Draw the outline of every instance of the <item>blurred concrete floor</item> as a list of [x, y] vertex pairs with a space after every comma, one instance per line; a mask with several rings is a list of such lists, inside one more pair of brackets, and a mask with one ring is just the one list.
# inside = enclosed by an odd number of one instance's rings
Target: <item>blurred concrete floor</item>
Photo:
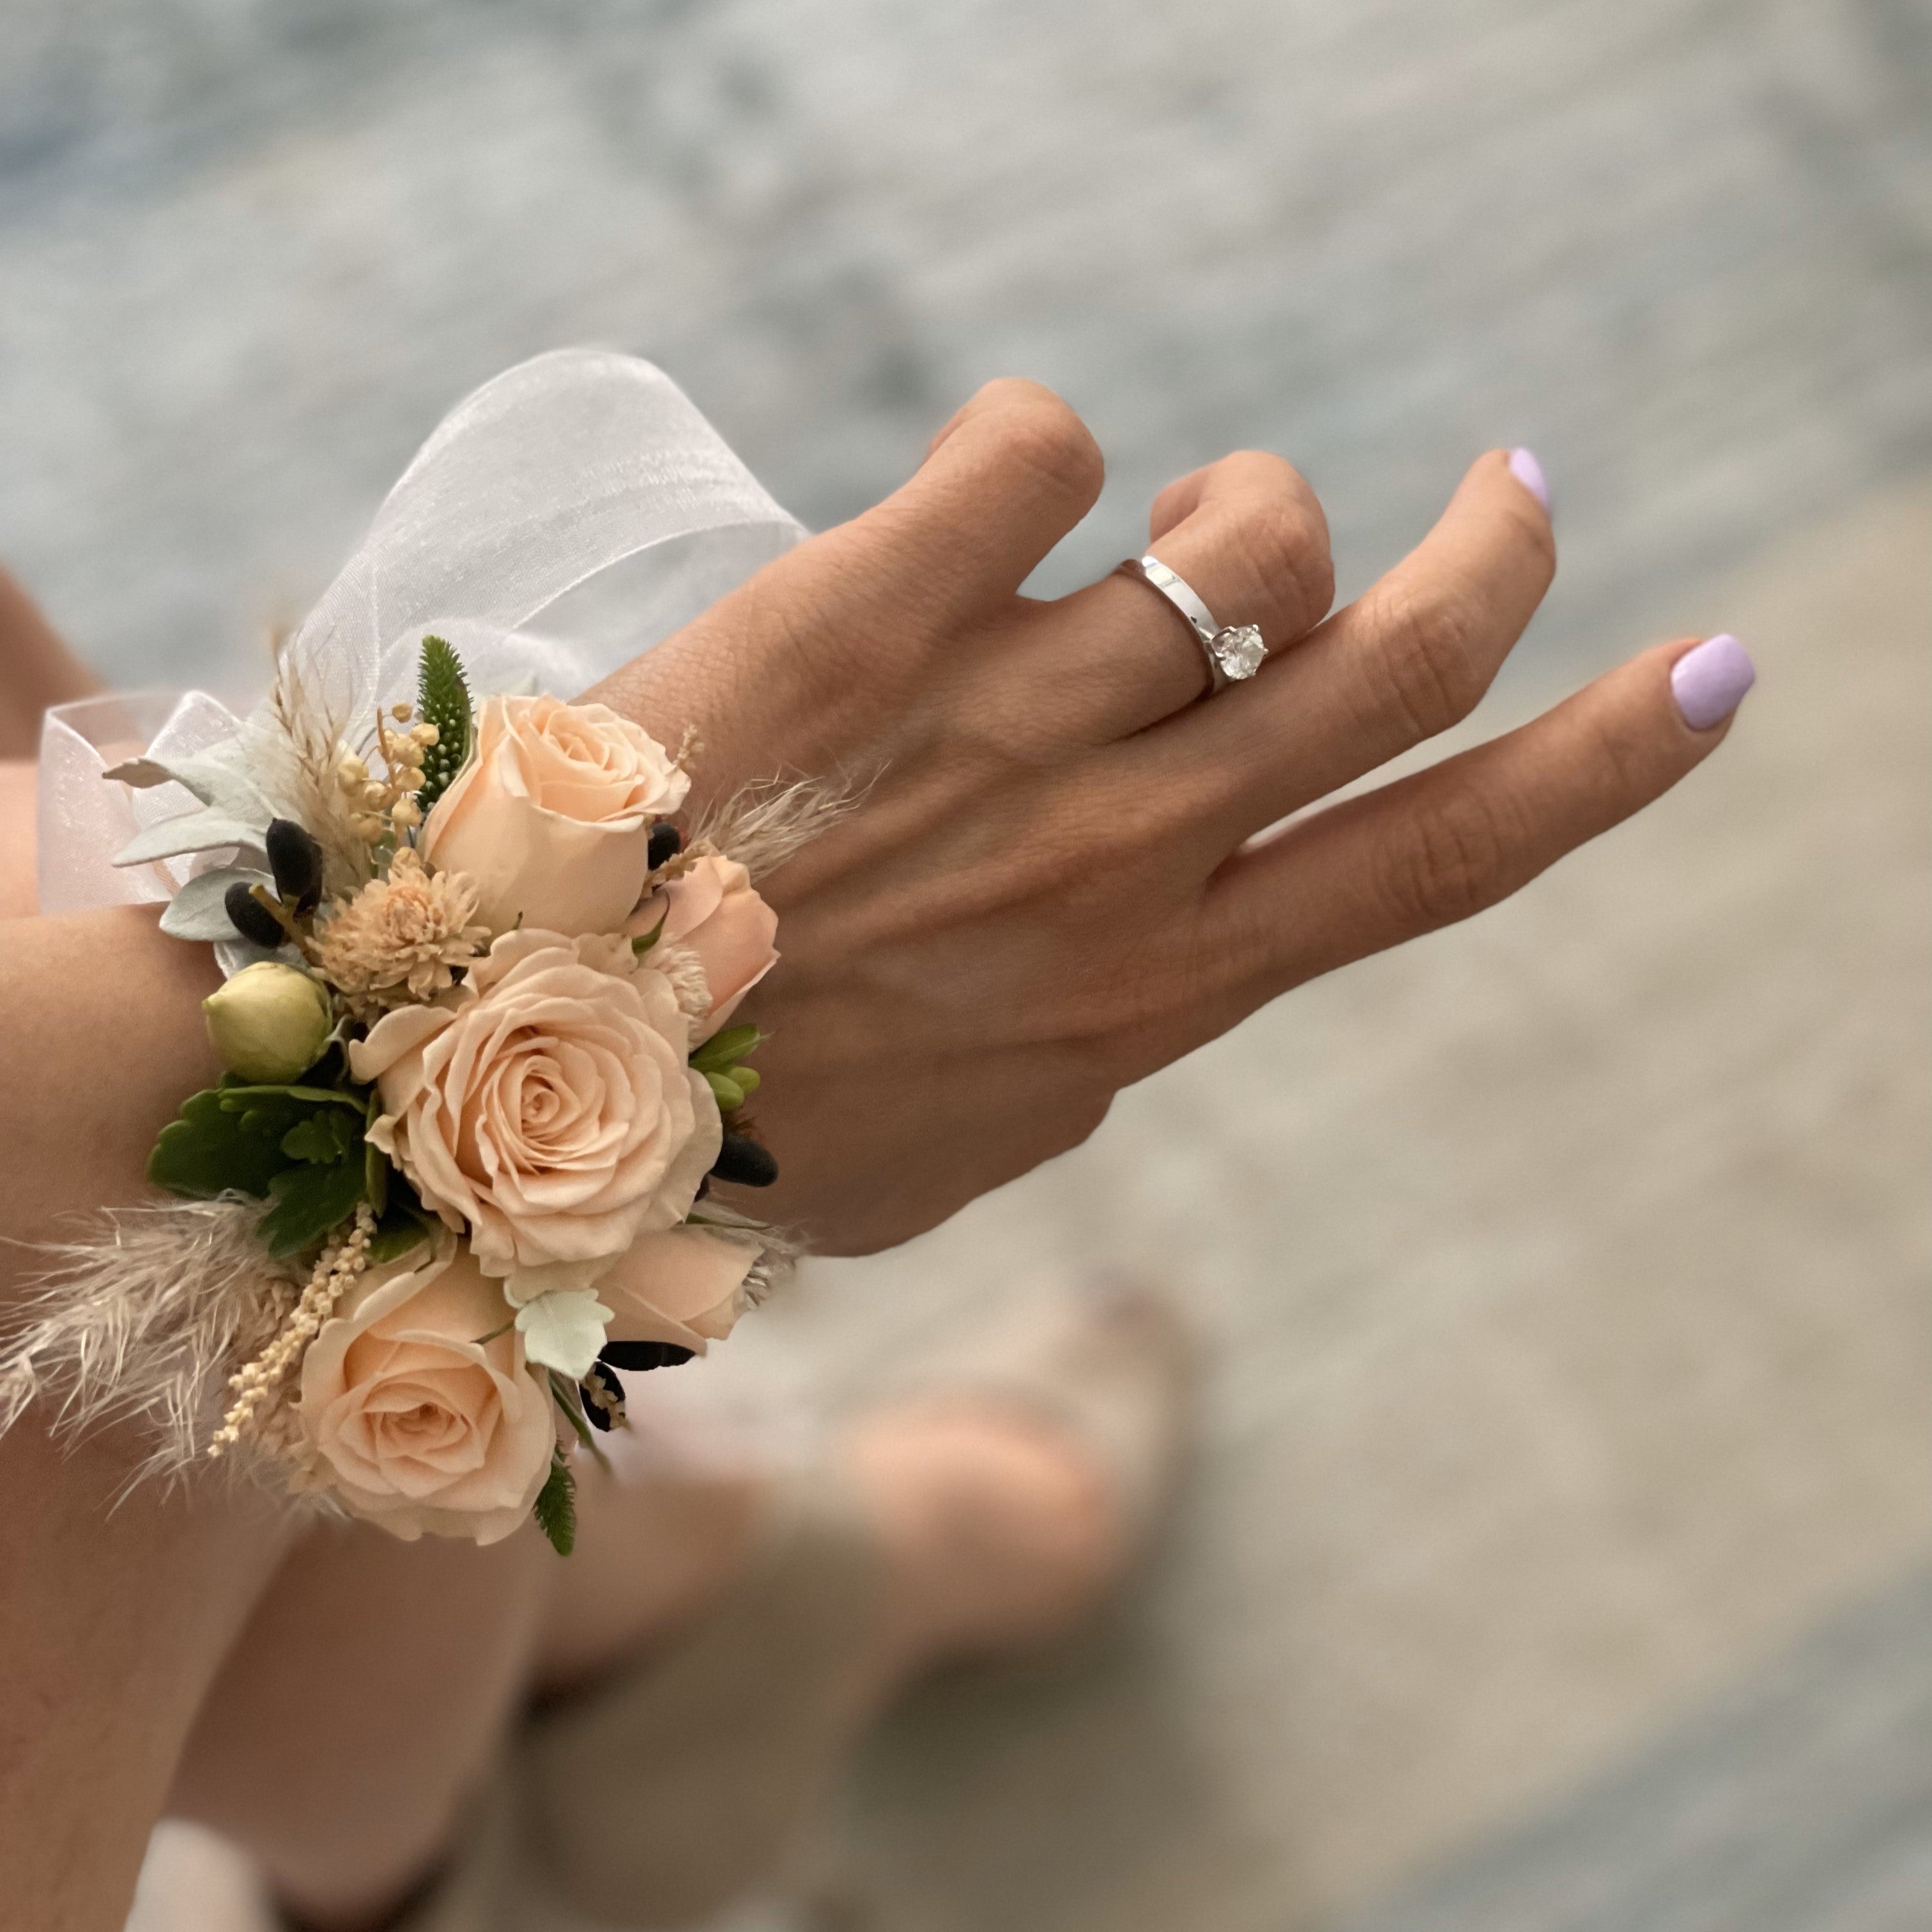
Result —
[[[894, 1256], [818, 1268], [752, 1338], [732, 1372], [833, 1375], [854, 1397], [906, 1337], [971, 1323], [1097, 1261], [1153, 1269], [1186, 1284], [1222, 1343], [1208, 1445], [1192, 1504], [1144, 1600], [1105, 1648], [1064, 1673], [939, 1690], [880, 1742], [860, 1786], [856, 1826], [895, 1928], [1274, 1928], [1332, 1923], [1669, 1735], [1706, 1700], [1778, 1671], [1784, 1649], [1833, 1612], [1918, 1580], [1932, 1556], [1932, 1356], [1927, 726], [1932, 695], [1932, 487], [1920, 484], [1811, 532], [1686, 612], [1750, 636], [1764, 674], [1729, 743], [1679, 794], [1476, 922], [1304, 988], [1121, 1100], [1095, 1140]], [[1784, 1927], [1745, 1882], [1796, 1822], [1853, 1802], [1802, 1736], [1781, 1739], [1794, 1787], [1756, 1818], [1732, 1819], [1735, 1913], [1705, 1918], [1710, 1872], [1579, 1925]], [[1892, 1688], [1912, 1724], [1871, 1744], [1861, 1792], [1883, 1820], [1884, 1768], [1922, 1799], [1932, 1760], [1915, 1622]], [[1853, 1888], [1871, 1838], [1854, 1832], [1812, 1884]], [[1539, 1874], [1548, 1910], [1508, 1924], [1567, 1927], [1562, 1874]], [[1496, 1928], [1502, 1892], [1447, 1926]], [[1931, 1890], [1890, 1928], [1932, 1923]]]
[[[824, 524], [880, 494], [980, 380], [1030, 374], [1070, 394], [1110, 454], [1108, 495], [1040, 578], [1051, 590], [1124, 554], [1160, 483], [1234, 443], [1282, 449], [1323, 491], [1349, 589], [1411, 542], [1474, 451], [1527, 440], [1556, 478], [1564, 573], [1483, 722], [1506, 722], [1653, 635], [1735, 628], [1766, 668], [1734, 742], [1676, 798], [1478, 923], [1306, 990], [1123, 1101], [1094, 1143], [893, 1258], [816, 1270], [692, 1384], [693, 1406], [814, 1414], [954, 1328], [1103, 1258], [1169, 1270], [1201, 1299], [1225, 1355], [1196, 1501], [1143, 1602], [1064, 1668], [935, 1691], [880, 1741], [856, 1784], [848, 1826], [863, 1885], [895, 1928], [1285, 1928], [1408, 1912], [1404, 1925], [1786, 1928], [1749, 1886], [1798, 1814], [1844, 1820], [1812, 1876], [1827, 1886], [1910, 1781], [1905, 1730], [1868, 1750], [1874, 1785], [1796, 1767], [1781, 1798], [1752, 1785], [1750, 1751], [1652, 1760], [1712, 1696], [1750, 1696], [1821, 1621], [1897, 1601], [1927, 1554], [1924, 692], [1932, 430], [1932, 21], [1920, 1], [718, 1], [0, 0], [0, 548], [85, 649], [122, 682], [246, 681], [267, 625], [302, 608], [440, 411], [510, 360], [565, 340], [610, 340], [670, 367], [793, 509]], [[1670, 1795], [1691, 1764], [1764, 1821], [1687, 1876], [1539, 1827], [1604, 1786]], [[1543, 1862], [1484, 1876], [1467, 1862], [1534, 1841]], [[208, 1866], [178, 1922], [214, 1932]]]

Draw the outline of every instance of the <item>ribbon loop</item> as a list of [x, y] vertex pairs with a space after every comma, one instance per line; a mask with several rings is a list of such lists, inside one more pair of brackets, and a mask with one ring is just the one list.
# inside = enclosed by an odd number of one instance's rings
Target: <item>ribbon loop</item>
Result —
[[[363, 743], [381, 704], [414, 697], [416, 658], [424, 634], [447, 637], [482, 690], [537, 688], [572, 698], [700, 611], [804, 535], [670, 378], [650, 363], [613, 352], [580, 349], [551, 352], [509, 369], [460, 402], [433, 433], [381, 506], [364, 540], [284, 647], [308, 705]], [[50, 710], [44, 726], [39, 790], [38, 852], [40, 907], [46, 913], [167, 900], [187, 875], [187, 862], [112, 863], [136, 835], [200, 806], [175, 784], [130, 794], [103, 778], [110, 768], [139, 754], [176, 762], [266, 724], [260, 707], [245, 724], [203, 692], [98, 698]], [[545, 616], [541, 638], [525, 627]]]

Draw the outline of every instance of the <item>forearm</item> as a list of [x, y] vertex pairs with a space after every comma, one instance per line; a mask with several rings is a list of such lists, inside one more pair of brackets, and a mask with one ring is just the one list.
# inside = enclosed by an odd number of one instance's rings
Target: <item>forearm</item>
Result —
[[[106, 1431], [75, 1447], [53, 1439], [50, 1412], [34, 1409], [0, 1440], [0, 1489], [8, 1498], [0, 1566], [0, 1870], [6, 1873], [9, 1922], [62, 1932], [120, 1927], [142, 1850], [200, 1701], [278, 1558], [286, 1535], [284, 1514], [263, 1499], [210, 1483], [170, 1498], [155, 1486], [126, 1487], [147, 1446], [128, 1431]], [[11, 921], [0, 927], [0, 1078], [9, 1101], [0, 1123], [0, 1308], [12, 1307], [37, 1264], [28, 1244], [59, 1235], [67, 1217], [141, 1196], [144, 1156], [158, 1127], [211, 1070], [196, 1003], [213, 981], [206, 955], [161, 938], [151, 914], [131, 909], [58, 920]]]

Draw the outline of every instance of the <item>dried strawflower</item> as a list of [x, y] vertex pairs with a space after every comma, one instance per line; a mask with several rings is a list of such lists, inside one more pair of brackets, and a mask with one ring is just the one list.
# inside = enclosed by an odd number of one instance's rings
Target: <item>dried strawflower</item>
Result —
[[474, 958], [488, 941], [488, 928], [476, 921], [478, 892], [473, 882], [460, 872], [428, 871], [412, 848], [398, 850], [387, 876], [364, 886], [317, 933], [311, 950], [315, 962], [356, 1018], [369, 1019], [391, 1007], [429, 1000], [453, 984], [454, 970]]

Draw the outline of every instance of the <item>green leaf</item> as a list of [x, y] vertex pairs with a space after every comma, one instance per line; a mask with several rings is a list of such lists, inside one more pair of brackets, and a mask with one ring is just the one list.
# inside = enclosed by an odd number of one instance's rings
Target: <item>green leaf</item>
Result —
[[285, 1169], [272, 1179], [268, 1190], [275, 1204], [262, 1220], [259, 1232], [272, 1256], [280, 1258], [296, 1255], [314, 1245], [352, 1213], [364, 1196], [365, 1174], [360, 1159], [327, 1165], [304, 1163]]
[[183, 1103], [177, 1118], [162, 1130], [148, 1160], [148, 1177], [153, 1184], [174, 1193], [192, 1198], [212, 1198], [230, 1190], [264, 1198], [274, 1178], [290, 1165], [280, 1142], [292, 1121], [272, 1119], [266, 1129], [250, 1124], [260, 1118], [257, 1113], [229, 1105], [230, 1096], [220, 1088], [197, 1092]]
[[446, 640], [431, 634], [423, 638], [420, 658], [418, 708], [423, 721], [436, 727], [439, 742], [425, 751], [423, 766], [424, 782], [416, 798], [426, 814], [469, 760], [473, 737], [473, 708], [458, 654]]
[[365, 1166], [364, 1192], [380, 1222], [388, 1210], [388, 1185], [391, 1168], [387, 1158], [376, 1144], [365, 1142], [364, 1149]]
[[668, 907], [649, 934], [633, 938], [632, 943], [634, 955], [640, 958], [653, 949], [658, 941], [668, 916]]
[[533, 1514], [540, 1528], [560, 1556], [568, 1557], [573, 1550], [576, 1532], [575, 1486], [573, 1474], [560, 1452], [554, 1449], [550, 1473], [534, 1502]]
[[218, 1091], [230, 1111], [243, 1112], [263, 1099], [285, 1099], [308, 1106], [334, 1103], [364, 1112], [366, 1105], [363, 1095], [351, 1091], [302, 1084], [254, 1084], [240, 1082], [236, 1076], [224, 1076]]
[[371, 1264], [382, 1264], [405, 1255], [429, 1238], [430, 1229], [412, 1217], [388, 1227], [380, 1227], [369, 1243], [368, 1251]]
[[690, 1064], [699, 1071], [728, 1072], [736, 1063], [746, 1058], [765, 1042], [756, 1024], [742, 1024], [724, 1028], [702, 1044], [691, 1056]]
[[385, 1263], [410, 1251], [431, 1235], [439, 1223], [424, 1211], [406, 1180], [392, 1170], [387, 1175], [388, 1203], [379, 1213], [378, 1225], [368, 1246], [371, 1262]]
[[360, 1150], [362, 1142], [361, 1124], [344, 1110], [332, 1107], [318, 1107], [285, 1132], [280, 1143], [282, 1150], [295, 1161], [332, 1165], [345, 1160], [353, 1150]]

